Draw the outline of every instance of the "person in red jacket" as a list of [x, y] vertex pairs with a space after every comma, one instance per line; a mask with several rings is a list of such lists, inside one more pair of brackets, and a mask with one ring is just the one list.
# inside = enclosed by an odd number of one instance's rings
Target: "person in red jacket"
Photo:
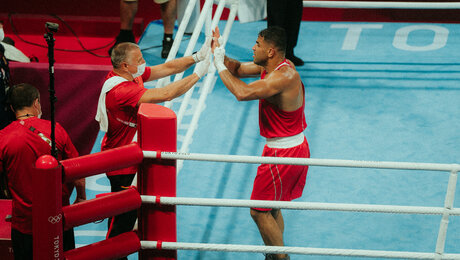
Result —
[[[0, 131], [0, 172], [7, 178], [9, 190], [12, 198], [12, 228], [11, 235], [15, 259], [32, 259], [33, 255], [32, 248], [32, 202], [33, 192], [32, 173], [36, 161], [41, 155], [51, 154], [51, 121], [40, 119], [41, 113], [40, 97], [39, 92], [34, 86], [27, 84], [20, 84], [12, 87], [8, 93], [9, 102], [16, 116], [16, 120]], [[67, 133], [60, 124], [56, 123], [55, 137], [59, 160], [76, 157], [78, 153]], [[75, 185], [77, 194], [76, 202], [84, 201], [86, 197], [85, 190], [85, 180], [81, 179], [69, 184], [63, 185], [62, 201], [64, 206], [69, 205], [70, 196]], [[73, 229], [64, 231], [64, 251], [75, 248]]]
[[[298, 157], [309, 158], [310, 154], [307, 140], [303, 133], [307, 126], [305, 118], [305, 90], [299, 74], [290, 61], [285, 58], [286, 38], [284, 29], [275, 26], [262, 30], [259, 34], [253, 49], [253, 62], [241, 63], [225, 56], [225, 50], [220, 46], [219, 41], [220, 36], [218, 28], [213, 32], [213, 40], [214, 63], [224, 84], [235, 97], [240, 101], [259, 100], [259, 126], [261, 135], [267, 139], [262, 156], [279, 157]], [[257, 200], [291, 201], [301, 196], [305, 185], [308, 166], [262, 164], [258, 168], [252, 191], [251, 200]], [[280, 209], [251, 208], [250, 212], [266, 245], [275, 246], [284, 246], [283, 240], [284, 222]], [[237, 78], [260, 75], [260, 79], [248, 84]], [[283, 254], [267, 255], [265, 259], [289, 259], [289, 255]]]
[[[101, 146], [102, 151], [116, 148], [131, 143], [137, 132], [137, 114], [139, 107], [142, 103], [159, 103], [171, 100], [184, 94], [207, 73], [210, 62], [211, 37], [210, 36], [200, 50], [193, 55], [179, 58], [154, 66], [147, 66], [140, 49], [138, 45], [127, 42], [118, 44], [113, 50], [111, 58], [113, 70], [107, 75], [99, 98], [96, 119], [100, 125], [100, 129], [105, 132]], [[137, 211], [135, 210], [115, 216], [109, 220], [107, 239], [133, 229], [137, 216]], [[110, 182], [112, 192], [117, 192], [128, 188], [133, 181], [137, 170], [137, 165], [126, 168], [105, 173]], [[197, 63], [195, 72], [184, 78], [160, 88], [146, 89], [143, 83], [182, 72]]]

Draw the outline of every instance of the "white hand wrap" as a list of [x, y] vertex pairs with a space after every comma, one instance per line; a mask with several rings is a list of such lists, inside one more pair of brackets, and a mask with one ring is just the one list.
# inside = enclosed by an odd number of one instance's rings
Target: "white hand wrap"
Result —
[[205, 60], [206, 56], [211, 48], [211, 41], [212, 37], [208, 36], [208, 38], [207, 36], [205, 42], [202, 46], [200, 50], [196, 53], [192, 55], [193, 59], [194, 59], [195, 63]]
[[223, 47], [219, 47], [214, 50], [214, 64], [218, 72], [219, 73], [228, 68], [224, 65], [225, 52], [225, 50]]
[[208, 52], [203, 61], [199, 62], [196, 66], [195, 72], [199, 78], [201, 78], [205, 75], [207, 74], [209, 66], [210, 66], [210, 59], [211, 57], [210, 52]]
[[[221, 46], [222, 46], [224, 42], [223, 38], [224, 37], [220, 36], [219, 37], [217, 40], [217, 41], [220, 47]], [[214, 36], [213, 38], [214, 42], [216, 39]]]

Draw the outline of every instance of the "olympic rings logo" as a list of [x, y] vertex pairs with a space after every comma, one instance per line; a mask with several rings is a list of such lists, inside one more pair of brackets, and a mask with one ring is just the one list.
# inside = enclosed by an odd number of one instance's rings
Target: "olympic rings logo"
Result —
[[61, 221], [62, 215], [61, 214], [54, 216], [50, 216], [48, 219], [48, 220], [51, 224], [55, 224]]

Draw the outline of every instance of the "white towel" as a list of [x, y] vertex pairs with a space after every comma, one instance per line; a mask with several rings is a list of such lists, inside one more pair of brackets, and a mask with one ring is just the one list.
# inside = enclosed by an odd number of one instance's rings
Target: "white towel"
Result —
[[114, 76], [106, 80], [101, 90], [97, 108], [97, 113], [95, 117], [95, 120], [99, 122], [101, 132], [102, 131], [107, 132], [108, 128], [108, 119], [106, 107], [106, 94], [116, 86], [121, 83], [128, 80], [122, 77], [118, 76]]

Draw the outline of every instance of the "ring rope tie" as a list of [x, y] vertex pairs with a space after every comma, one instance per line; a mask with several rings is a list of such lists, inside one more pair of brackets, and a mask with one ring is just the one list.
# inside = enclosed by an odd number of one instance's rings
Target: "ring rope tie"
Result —
[[156, 151], [156, 159], [161, 159], [161, 151]]
[[155, 196], [155, 203], [157, 206], [161, 206], [161, 203], [160, 196]]
[[163, 242], [161, 241], [157, 241], [156, 248], [159, 250], [163, 249], [162, 248], [162, 246]]

